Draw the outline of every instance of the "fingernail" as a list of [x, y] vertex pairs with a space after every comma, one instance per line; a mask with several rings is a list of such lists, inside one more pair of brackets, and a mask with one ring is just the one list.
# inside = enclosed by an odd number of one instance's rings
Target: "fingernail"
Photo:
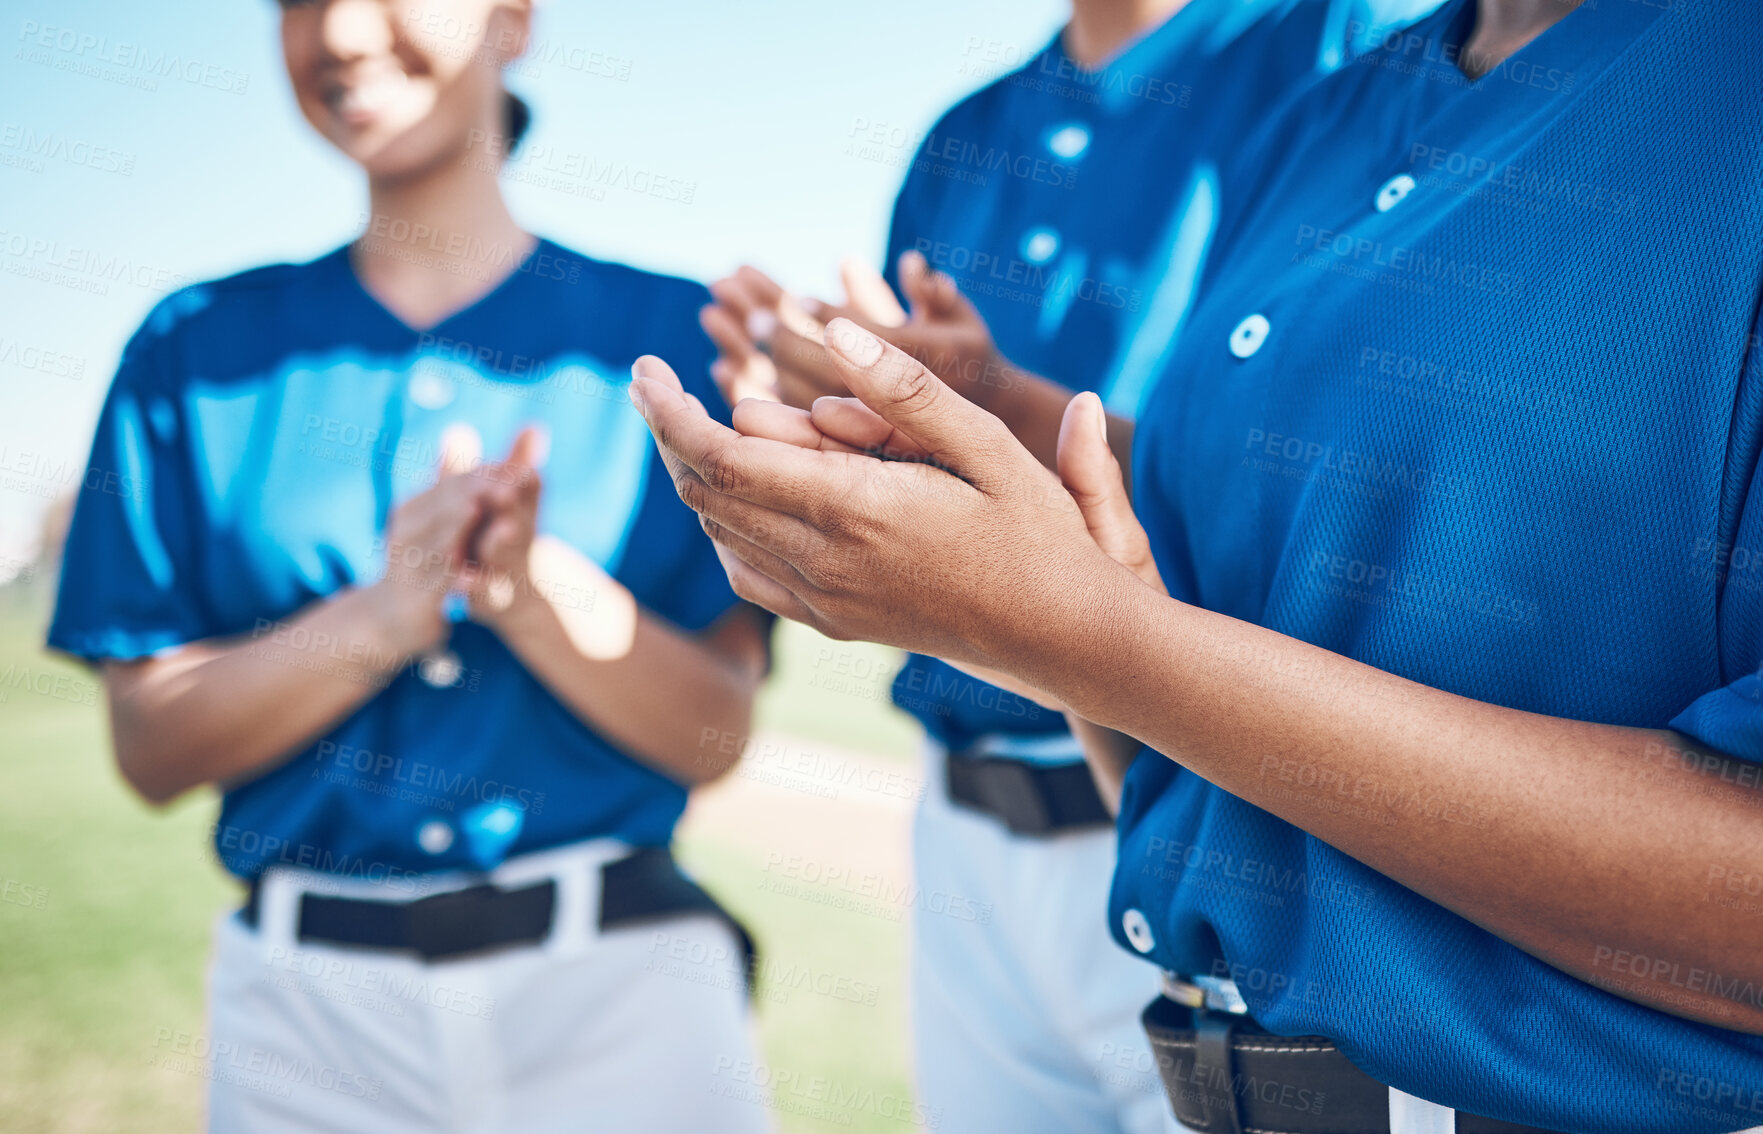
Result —
[[650, 380], [638, 372], [637, 366], [632, 366], [632, 380], [628, 389], [628, 396], [637, 409], [646, 417], [648, 413], [648, 403], [647, 396], [643, 388]]
[[1108, 426], [1106, 409], [1099, 395], [1094, 395], [1097, 407], [1097, 417], [1101, 439], [1105, 447], [1109, 444]]
[[881, 340], [849, 320], [841, 318], [829, 323], [826, 333], [827, 345], [842, 355], [854, 365], [866, 368], [875, 364], [884, 352]]
[[750, 337], [759, 342], [769, 341], [776, 329], [778, 321], [774, 313], [767, 309], [754, 309], [747, 317], [746, 328]]

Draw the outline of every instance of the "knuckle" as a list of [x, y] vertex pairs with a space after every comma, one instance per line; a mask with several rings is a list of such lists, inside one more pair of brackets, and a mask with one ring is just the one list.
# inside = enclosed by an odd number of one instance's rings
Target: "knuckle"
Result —
[[838, 506], [837, 502], [821, 494], [815, 494], [804, 501], [802, 507], [802, 518], [813, 528], [830, 536], [840, 536], [846, 532], [848, 520], [844, 509]]
[[816, 550], [803, 553], [799, 570], [818, 590], [828, 595], [848, 593], [854, 585], [854, 578], [848, 557]]
[[908, 361], [899, 367], [891, 383], [890, 395], [894, 405], [900, 410], [910, 414], [920, 413], [930, 408], [936, 403], [938, 385], [925, 367], [916, 361]]
[[700, 478], [709, 489], [723, 495], [739, 495], [743, 479], [725, 444], [708, 453], [698, 471]]
[[705, 482], [689, 470], [681, 470], [674, 477], [676, 492], [682, 501], [695, 511], [702, 511], [708, 502], [709, 492]]
[[816, 541], [811, 531], [807, 529], [796, 528], [785, 533], [779, 543], [781, 558], [793, 565], [808, 562], [817, 555]]

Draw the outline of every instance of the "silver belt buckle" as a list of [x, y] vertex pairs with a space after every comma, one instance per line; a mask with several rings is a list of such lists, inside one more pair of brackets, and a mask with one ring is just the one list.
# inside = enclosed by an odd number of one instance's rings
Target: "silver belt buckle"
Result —
[[1165, 998], [1187, 1007], [1197, 1009], [1205, 1004], [1205, 994], [1202, 988], [1184, 980], [1175, 973], [1166, 970], [1161, 972], [1161, 993]]
[[1165, 970], [1161, 979], [1163, 996], [1191, 1008], [1203, 1008], [1234, 1015], [1247, 1015], [1249, 1010], [1233, 980], [1207, 976], [1184, 977]]

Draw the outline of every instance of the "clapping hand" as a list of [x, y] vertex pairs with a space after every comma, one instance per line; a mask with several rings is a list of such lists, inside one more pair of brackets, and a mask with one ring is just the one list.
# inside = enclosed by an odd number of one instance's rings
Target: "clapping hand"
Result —
[[848, 259], [840, 267], [847, 298], [842, 306], [793, 296], [757, 269], [746, 266], [710, 288], [717, 302], [701, 311], [701, 323], [720, 351], [711, 373], [731, 405], [749, 397], [777, 401], [805, 409], [818, 397], [849, 393], [837, 363], [829, 356], [823, 339], [827, 322], [844, 318], [897, 346], [971, 400], [986, 407], [998, 393], [1021, 383], [1022, 375], [1001, 356], [982, 317], [948, 275], [932, 270], [920, 253], [908, 252], [901, 257], [898, 274], [911, 311], [902, 308], [886, 281], [867, 263]]
[[[1009, 672], [1051, 653], [1043, 641], [1068, 620], [1101, 618], [1119, 586], [1140, 584], [1099, 546], [1077, 501], [993, 416], [963, 398], [923, 365], [851, 321], [839, 317], [828, 325], [821, 349], [857, 403], [816, 401], [807, 412], [745, 402], [737, 409], [738, 430], [722, 427], [684, 395], [666, 363], [648, 356], [635, 366], [632, 395], [657, 437], [683, 500], [700, 513], [739, 595], [837, 638], [863, 638]], [[1068, 428], [1090, 428], [1102, 444], [1101, 406], [1087, 397], [1068, 410]], [[912, 460], [880, 460], [864, 451], [884, 429], [882, 449]], [[1101, 496], [1094, 507], [1110, 507], [1116, 498]]]

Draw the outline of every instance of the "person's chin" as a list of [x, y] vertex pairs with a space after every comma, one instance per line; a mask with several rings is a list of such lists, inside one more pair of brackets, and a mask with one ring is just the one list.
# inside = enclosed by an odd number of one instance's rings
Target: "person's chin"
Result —
[[445, 156], [418, 137], [413, 137], [409, 131], [383, 134], [376, 131], [355, 137], [338, 147], [372, 177], [393, 179], [410, 176], [433, 169]]

